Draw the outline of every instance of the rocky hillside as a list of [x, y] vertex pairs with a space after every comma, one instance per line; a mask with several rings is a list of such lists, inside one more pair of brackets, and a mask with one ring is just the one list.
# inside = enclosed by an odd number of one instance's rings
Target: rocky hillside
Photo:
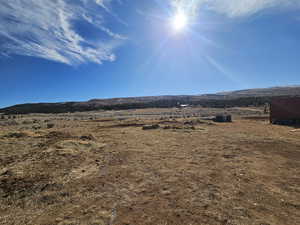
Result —
[[224, 107], [262, 105], [270, 101], [273, 97], [282, 96], [300, 96], [300, 86], [293, 86], [289, 87], [278, 87], [255, 89], [242, 90], [229, 92], [223, 92], [214, 94], [194, 95], [163, 96], [136, 97], [126, 98], [98, 99], [93, 99], [88, 101], [82, 102], [47, 103], [22, 104], [0, 109], [0, 113], [9, 114], [43, 113], [60, 113], [81, 111], [106, 110], [115, 110], [139, 108], [162, 107], [174, 107], [180, 104], [199, 105], [206, 107]]

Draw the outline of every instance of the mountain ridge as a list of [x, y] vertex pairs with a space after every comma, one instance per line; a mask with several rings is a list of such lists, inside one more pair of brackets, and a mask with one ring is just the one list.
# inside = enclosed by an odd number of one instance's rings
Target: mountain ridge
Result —
[[111, 110], [115, 109], [119, 110], [124, 109], [145, 108], [156, 107], [174, 107], [180, 104], [199, 105], [206, 107], [229, 107], [238, 106], [261, 105], [270, 101], [273, 97], [288, 96], [300, 96], [300, 85], [288, 86], [264, 88], [259, 88], [239, 90], [226, 92], [220, 92], [213, 94], [189, 95], [169, 95], [153, 96], [131, 97], [118, 98], [98, 99], [91, 99], [87, 101], [78, 101], [50, 103], [29, 103], [14, 105], [0, 109], [0, 113], [9, 114], [45, 113], [60, 113], [81, 111], [106, 110]]

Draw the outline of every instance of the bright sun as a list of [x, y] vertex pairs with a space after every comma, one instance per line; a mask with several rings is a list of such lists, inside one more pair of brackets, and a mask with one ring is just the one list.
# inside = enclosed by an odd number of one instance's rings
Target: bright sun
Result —
[[171, 22], [172, 22], [173, 29], [176, 31], [180, 31], [184, 29], [188, 24], [188, 20], [187, 16], [183, 13], [180, 12], [178, 13], [173, 17]]

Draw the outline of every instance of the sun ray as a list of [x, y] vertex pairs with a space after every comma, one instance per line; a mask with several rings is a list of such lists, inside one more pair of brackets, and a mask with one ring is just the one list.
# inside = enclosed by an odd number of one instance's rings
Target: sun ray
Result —
[[177, 13], [174, 17], [173, 19], [172, 17], [172, 25], [174, 30], [179, 31], [183, 30], [188, 24], [188, 20], [187, 15], [186, 15], [182, 12]]

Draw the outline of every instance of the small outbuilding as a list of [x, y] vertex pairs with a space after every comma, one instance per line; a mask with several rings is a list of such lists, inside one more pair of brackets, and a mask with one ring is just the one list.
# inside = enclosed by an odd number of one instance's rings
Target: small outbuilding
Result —
[[225, 114], [227, 115], [216, 115], [216, 117], [212, 120], [215, 122], [232, 122], [232, 116], [230, 115]]
[[300, 97], [282, 97], [278, 98], [274, 98], [271, 102], [270, 107], [270, 123], [274, 124], [291, 125], [296, 124], [300, 124]]

